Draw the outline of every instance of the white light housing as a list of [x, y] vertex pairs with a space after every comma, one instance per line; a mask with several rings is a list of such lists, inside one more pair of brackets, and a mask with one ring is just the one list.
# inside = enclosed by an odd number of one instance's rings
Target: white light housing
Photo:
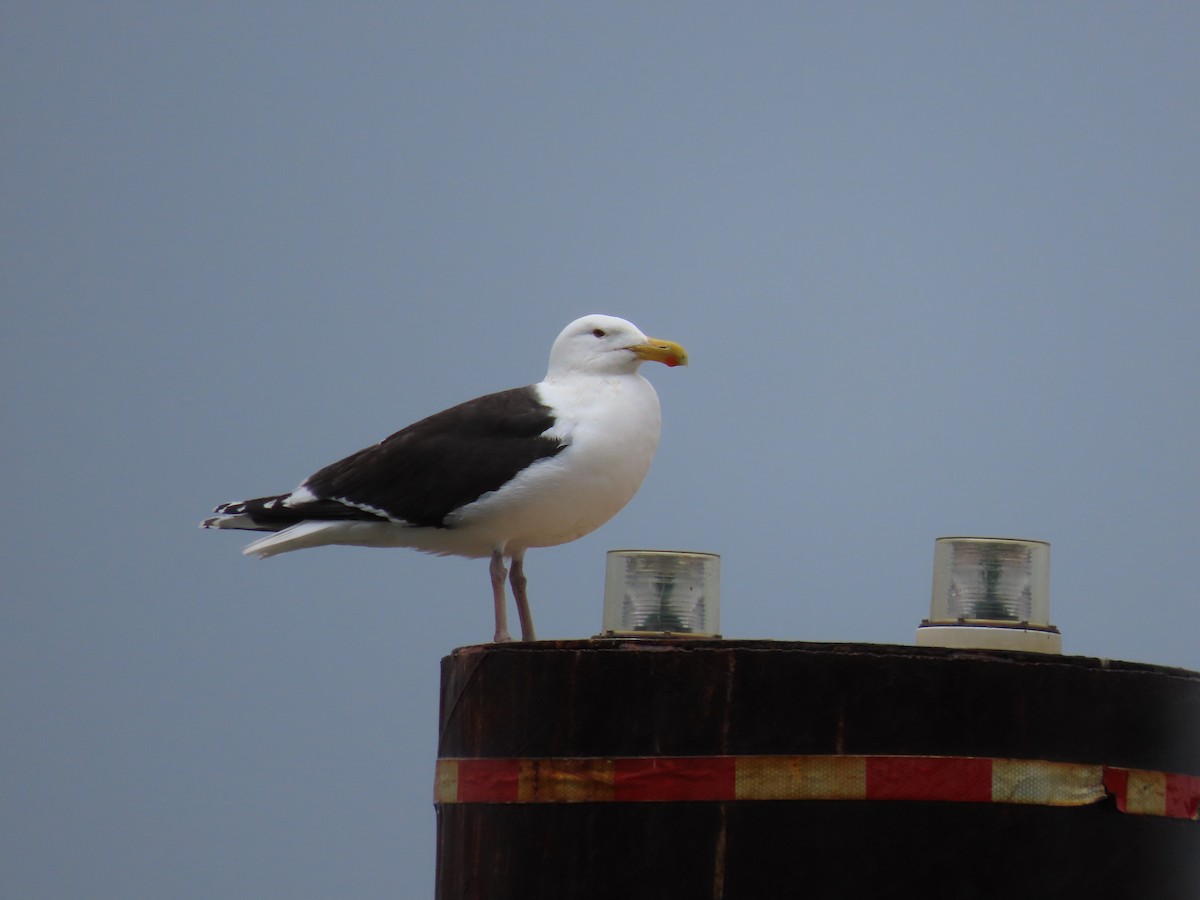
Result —
[[916, 645], [964, 648], [1017, 650], [1061, 654], [1061, 634], [1049, 621], [1049, 544], [1043, 541], [976, 537], [941, 537], [936, 540], [930, 617], [917, 630]]
[[607, 553], [603, 623], [604, 636], [636, 636], [719, 637], [720, 556], [716, 554], [678, 551], [612, 550]]

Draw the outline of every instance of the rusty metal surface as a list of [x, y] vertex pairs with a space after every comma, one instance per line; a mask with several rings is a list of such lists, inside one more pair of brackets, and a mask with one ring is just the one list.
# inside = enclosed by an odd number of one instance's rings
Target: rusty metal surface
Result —
[[725, 754], [876, 753], [1005, 756], [1106, 764], [1195, 773], [1200, 767], [1200, 674], [1183, 670], [1074, 657], [861, 644], [823, 644], [757, 641], [563, 642], [463, 647], [444, 659], [439, 757], [570, 756], [585, 748], [594, 756]]
[[[1200, 774], [1200, 673], [1087, 658], [881, 645], [735, 641], [642, 641], [549, 642], [460, 648], [444, 660], [439, 756], [449, 758], [586, 757], [830, 754], [946, 755], [1049, 760]], [[1200, 871], [1200, 822], [1122, 815], [1111, 801], [1073, 808], [930, 802], [738, 801], [623, 804], [450, 804], [438, 808], [438, 898], [571, 897], [669, 898], [673, 897], [858, 896], [919, 886], [923, 897], [1065, 896], [1195, 898]]]

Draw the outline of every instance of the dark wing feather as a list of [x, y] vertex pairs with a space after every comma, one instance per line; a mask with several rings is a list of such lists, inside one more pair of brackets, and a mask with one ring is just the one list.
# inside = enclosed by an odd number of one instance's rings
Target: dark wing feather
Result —
[[374, 445], [318, 471], [304, 485], [319, 499], [312, 504], [296, 505], [291, 509], [305, 518], [347, 517], [338, 500], [384, 511], [389, 517], [416, 525], [440, 527], [451, 512], [500, 487], [533, 462], [556, 455], [566, 444], [541, 435], [555, 423], [550, 408], [540, 402], [532, 386], [487, 395], [445, 410], [409, 426]]
[[206, 527], [240, 528], [248, 530], [278, 531], [305, 520], [348, 520], [387, 521], [383, 517], [331, 500], [316, 501], [297, 507], [287, 506], [284, 502], [289, 495], [283, 494], [221, 504], [213, 511], [218, 515], [201, 523]]

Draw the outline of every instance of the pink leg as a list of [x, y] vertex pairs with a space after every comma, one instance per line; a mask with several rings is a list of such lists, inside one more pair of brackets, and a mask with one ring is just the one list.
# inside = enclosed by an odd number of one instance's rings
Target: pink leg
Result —
[[513, 554], [509, 576], [519, 617], [523, 642], [536, 640], [533, 622], [526, 591], [527, 582], [523, 570], [523, 561], [524, 551], [519, 551]]
[[512, 640], [507, 628], [505, 580], [508, 573], [501, 553], [497, 551], [491, 555], [490, 572], [494, 600], [495, 620], [495, 626], [494, 643], [508, 642]]

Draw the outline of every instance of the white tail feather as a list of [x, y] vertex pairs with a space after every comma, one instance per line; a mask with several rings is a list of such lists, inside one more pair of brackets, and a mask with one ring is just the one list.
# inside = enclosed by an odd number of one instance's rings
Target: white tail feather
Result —
[[330, 544], [342, 543], [339, 538], [346, 529], [347, 523], [338, 521], [304, 521], [255, 541], [245, 547], [242, 552], [246, 555], [264, 558], [300, 549]]
[[391, 522], [378, 521], [334, 520], [307, 520], [255, 541], [243, 549], [243, 554], [264, 558], [291, 551], [312, 547], [328, 545], [349, 545], [382, 547], [413, 546], [411, 537], [423, 533], [427, 529], [409, 529]]

